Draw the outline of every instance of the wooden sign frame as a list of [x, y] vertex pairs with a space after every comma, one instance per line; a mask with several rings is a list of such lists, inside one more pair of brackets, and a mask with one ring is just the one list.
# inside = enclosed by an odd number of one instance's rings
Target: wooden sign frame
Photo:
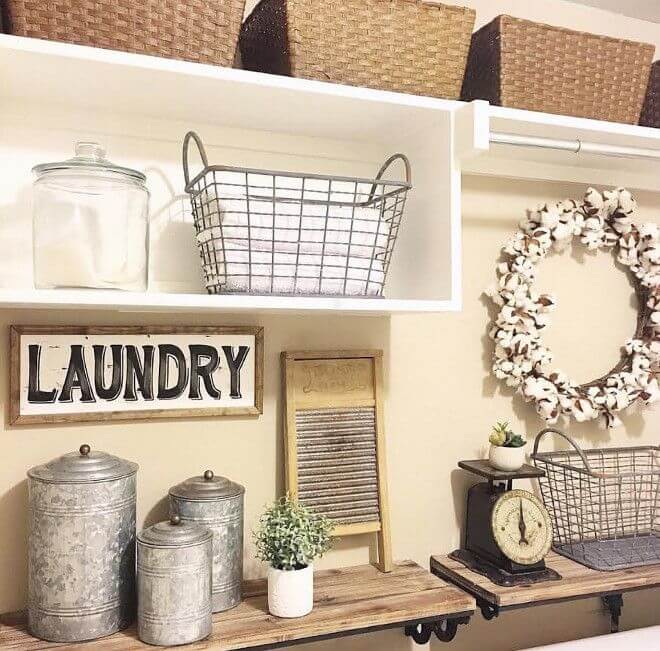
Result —
[[[378, 556], [375, 566], [383, 572], [392, 571], [392, 558], [387, 488], [383, 402], [382, 350], [344, 350], [340, 351], [286, 351], [281, 353], [285, 402], [285, 454], [286, 486], [290, 495], [304, 505], [307, 501], [317, 512], [336, 513], [327, 509], [348, 509], [345, 514], [337, 517], [338, 522], [333, 531], [333, 536], [372, 534], [376, 535]], [[372, 498], [377, 495], [377, 511], [365, 509], [366, 516], [349, 514], [361, 512], [359, 496], [355, 497], [360, 490]], [[363, 434], [355, 434], [355, 427], [346, 419], [357, 415], [368, 423]], [[364, 463], [375, 467], [375, 477], [361, 480], [360, 465]], [[339, 504], [327, 505], [341, 490], [357, 499], [352, 503], [346, 498], [337, 498]], [[327, 435], [328, 419], [335, 419], [335, 431]], [[301, 444], [305, 448], [304, 459], [299, 465]], [[338, 488], [329, 486], [325, 481], [333, 481]], [[356, 465], [350, 465], [353, 452]], [[307, 487], [301, 491], [302, 479]], [[316, 482], [312, 490], [310, 482]], [[299, 437], [299, 428], [304, 435]]]
[[[257, 416], [263, 412], [263, 328], [248, 326], [89, 326], [10, 326], [10, 383], [9, 420], [12, 425], [166, 418]], [[84, 400], [82, 391], [77, 384], [78, 405], [87, 402], [96, 404], [76, 408], [74, 399], [61, 400], [63, 383], [54, 380], [39, 389], [39, 397], [46, 396], [37, 406], [25, 396], [29, 391], [24, 348], [29, 347], [39, 350], [27, 365], [40, 380], [40, 354], [44, 346], [58, 348], [57, 342], [62, 342], [63, 350], [69, 344], [69, 360], [73, 357], [73, 348], [83, 360], [81, 368], [91, 367], [91, 383], [88, 375], [85, 386], [93, 392], [93, 400]], [[128, 348], [132, 352], [131, 395], [127, 396], [127, 386], [119, 398], [122, 409], [93, 410], [103, 400], [96, 394], [96, 348], [93, 360], [90, 349], [95, 337], [108, 348], [115, 344], [122, 369], [120, 382], [128, 384]], [[168, 396], [177, 406], [168, 407], [164, 394], [172, 388], [162, 388], [158, 373], [158, 389], [152, 388], [150, 395], [140, 388], [136, 389], [136, 368], [147, 361], [147, 347], [149, 351], [153, 386], [156, 365], [165, 360], [165, 377], [174, 367], [181, 374], [181, 359], [186, 363], [186, 382], [190, 381], [190, 388]], [[113, 363], [112, 385], [114, 381], [115, 350], [105, 350], [98, 366], [105, 366], [110, 359]], [[227, 378], [216, 376], [222, 373], [235, 380], [228, 391], [214, 386]], [[64, 411], [66, 404], [58, 404], [57, 412], [47, 413], [47, 402], [72, 403], [72, 411]], [[210, 358], [203, 353], [215, 351], [213, 358], [219, 364], [204, 369], [202, 362], [208, 364]], [[161, 351], [168, 337], [182, 345], [173, 344], [167, 347], [174, 358]], [[144, 337], [143, 359], [139, 359], [138, 343]], [[248, 394], [244, 394], [246, 368], [249, 373]], [[195, 365], [196, 390], [192, 390], [193, 360]], [[223, 338], [227, 338], [227, 346], [217, 347]], [[104, 398], [102, 404], [112, 405], [112, 401]], [[56, 397], [48, 401], [49, 390]], [[215, 399], [224, 406], [212, 406]], [[35, 341], [41, 341], [45, 345], [37, 347]], [[77, 371], [77, 379], [86, 373]], [[229, 404], [233, 398], [238, 404], [234, 406]], [[239, 383], [243, 377], [243, 392]], [[233, 373], [229, 362], [234, 362]]]

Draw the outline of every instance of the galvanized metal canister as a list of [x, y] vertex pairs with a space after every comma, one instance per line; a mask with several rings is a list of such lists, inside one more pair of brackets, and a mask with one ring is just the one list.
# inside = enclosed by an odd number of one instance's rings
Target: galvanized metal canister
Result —
[[35, 636], [49, 641], [66, 642], [85, 641], [111, 634], [126, 627], [133, 621], [135, 608], [135, 533], [137, 464], [82, 445], [78, 450], [28, 470], [29, 507], [28, 576], [28, 629]]
[[211, 530], [195, 523], [184, 522], [177, 516], [172, 516], [170, 520], [158, 523], [140, 532], [137, 537], [138, 634], [139, 639], [149, 644], [167, 646], [191, 643], [206, 637], [211, 633], [212, 621], [211, 593], [213, 544]]
[[190, 478], [170, 489], [170, 513], [179, 515], [183, 521], [200, 523], [210, 528], [213, 533], [213, 612], [219, 612], [232, 608], [240, 603], [243, 566], [243, 535], [244, 487], [224, 477], [217, 476], [210, 470], [206, 470], [203, 475]]

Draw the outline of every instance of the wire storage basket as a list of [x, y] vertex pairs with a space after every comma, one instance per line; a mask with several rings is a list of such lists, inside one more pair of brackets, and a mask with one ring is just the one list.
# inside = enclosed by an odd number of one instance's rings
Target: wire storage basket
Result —
[[[652, 564], [660, 562], [660, 446], [644, 446], [581, 450], [571, 437], [557, 429], [547, 427], [537, 435], [531, 456], [536, 466], [545, 471], [545, 477], [539, 480], [543, 500], [553, 519], [554, 533], [553, 550], [582, 564], [597, 570], [613, 570]], [[572, 446], [566, 450], [547, 452], [538, 452], [540, 441], [549, 433], [558, 434]]]
[[[202, 142], [197, 133], [189, 132], [183, 142], [183, 168], [187, 192], [190, 196], [206, 287], [209, 293], [230, 293], [298, 295], [382, 296], [411, 181], [410, 163], [403, 154], [395, 154], [386, 161], [374, 179], [304, 174], [214, 165], [210, 165]], [[189, 171], [189, 147], [192, 140], [197, 147], [204, 169], [191, 180]], [[406, 181], [383, 180], [384, 173], [394, 161], [404, 162]]]

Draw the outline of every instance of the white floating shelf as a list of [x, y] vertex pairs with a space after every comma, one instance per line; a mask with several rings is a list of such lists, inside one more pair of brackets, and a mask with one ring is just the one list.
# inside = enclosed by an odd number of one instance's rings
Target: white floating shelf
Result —
[[[0, 221], [0, 308], [53, 309], [87, 309], [156, 312], [336, 312], [377, 315], [461, 310], [461, 174], [480, 174], [498, 177], [627, 186], [633, 189], [659, 191], [660, 167], [658, 160], [612, 157], [602, 152], [590, 154], [491, 143], [496, 134], [583, 142], [605, 147], [627, 147], [660, 152], [660, 130], [489, 106], [485, 101], [465, 103], [264, 74], [42, 40], [0, 35], [0, 121], [4, 132], [0, 144], [0, 194], [4, 213], [12, 218]], [[186, 130], [196, 129], [205, 141], [211, 162], [242, 166], [360, 176], [374, 175], [383, 160], [396, 151], [406, 152], [412, 163], [413, 184], [390, 270], [385, 299], [284, 297], [211, 296], [201, 293], [199, 266], [181, 170], [181, 141]], [[42, 291], [32, 290], [30, 168], [35, 164], [69, 157], [75, 140], [92, 139], [106, 143], [112, 161], [146, 171], [151, 197], [151, 293], [139, 294], [99, 291]]]
[[153, 292], [139, 293], [105, 290], [26, 290], [0, 290], [0, 308], [23, 309], [94, 310], [105, 310], [121, 312], [181, 313], [264, 312], [297, 313], [328, 313], [337, 312], [369, 316], [382, 316], [397, 313], [415, 313], [459, 310], [461, 306], [448, 302], [411, 300], [315, 297], [256, 296], [160, 293]]
[[411, 130], [418, 131], [431, 123], [435, 112], [450, 112], [461, 103], [444, 100], [258, 73], [236, 69], [23, 37], [0, 35], [0, 94], [16, 99], [145, 116], [161, 119], [302, 135], [318, 138], [348, 139], [389, 142], [392, 135]]
[[[462, 172], [509, 178], [574, 182], [595, 185], [625, 186], [634, 189], [660, 191], [660, 129], [499, 107], [477, 101], [475, 124], [478, 134], [477, 155], [462, 162]], [[635, 158], [604, 153], [589, 153], [586, 146], [579, 153], [532, 147], [521, 147], [489, 143], [493, 133], [499, 133], [553, 140], [578, 142], [604, 149], [636, 149], [647, 156]], [[655, 153], [658, 157], [654, 159], [649, 156]]]

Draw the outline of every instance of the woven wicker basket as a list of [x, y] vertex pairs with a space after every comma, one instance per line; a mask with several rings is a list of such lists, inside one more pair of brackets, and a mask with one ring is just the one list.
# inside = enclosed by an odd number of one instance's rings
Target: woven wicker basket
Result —
[[645, 102], [642, 111], [639, 124], [645, 126], [660, 128], [660, 59], [654, 63], [652, 67], [647, 90]]
[[233, 65], [246, 0], [222, 0], [216, 3], [205, 0], [61, 0], [47, 2], [40, 0], [6, 0], [3, 4], [5, 31], [12, 34], [158, 56], [226, 66]]
[[633, 124], [638, 122], [646, 88], [654, 49], [652, 45], [617, 39], [550, 26], [502, 15], [473, 34], [462, 94], [463, 100], [484, 99], [501, 106]]
[[417, 0], [262, 0], [243, 25], [240, 38], [240, 48], [244, 67], [251, 70], [381, 89], [454, 99], [459, 97], [475, 15], [475, 10]]

